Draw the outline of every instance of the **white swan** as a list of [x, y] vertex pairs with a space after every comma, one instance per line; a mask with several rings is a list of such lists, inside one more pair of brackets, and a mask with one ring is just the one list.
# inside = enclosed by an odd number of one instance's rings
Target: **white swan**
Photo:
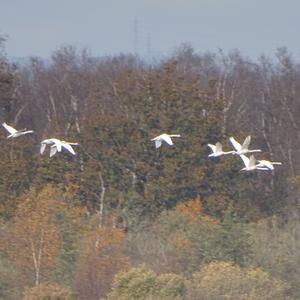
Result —
[[[47, 145], [51, 145], [54, 146], [53, 148], [51, 147], [50, 152], [50, 157], [54, 155], [59, 148], [59, 153], [61, 150], [61, 144], [60, 140], [59, 140], [55, 138], [50, 138], [52, 139], [46, 139], [42, 141], [41, 140], [40, 154], [43, 154]], [[53, 152], [54, 150], [51, 151], [51, 148], [52, 149], [56, 149], [55, 150], [55, 153], [51, 155], [51, 152]]]
[[173, 145], [173, 142], [171, 138], [174, 137], [179, 137], [182, 135], [176, 134], [168, 134], [164, 133], [150, 140], [155, 142], [155, 145], [156, 149], [160, 147], [161, 147], [163, 141], [170, 145]]
[[258, 166], [265, 167], [269, 168], [270, 170], [274, 170], [273, 164], [274, 165], [282, 165], [282, 163], [280, 162], [273, 162], [266, 160], [258, 160]]
[[252, 156], [251, 154], [250, 158], [242, 154], [240, 156], [244, 163], [245, 167], [240, 170], [241, 171], [245, 171], [262, 170], [269, 170], [269, 168], [261, 166], [258, 164], [256, 164], [256, 160], [253, 154]]
[[41, 142], [41, 144], [40, 153], [43, 154], [47, 145], [51, 145], [50, 150], [50, 157], [54, 156], [57, 152], [61, 152], [62, 148], [66, 149], [68, 151], [73, 155], [75, 155], [76, 154], [73, 148], [72, 149], [72, 145], [78, 145], [78, 143], [68, 142], [64, 141], [54, 138], [49, 138], [51, 139], [46, 139]]
[[236, 151], [232, 151], [224, 152], [222, 149], [222, 144], [219, 142], [217, 142], [216, 145], [211, 144], [207, 144], [208, 146], [212, 151], [212, 153], [207, 156], [210, 157], [216, 157], [227, 154], [231, 154], [235, 152]]
[[28, 132], [26, 128], [21, 130], [17, 130], [11, 126], [4, 122], [3, 124], [2, 122], [2, 126], [8, 131], [9, 135], [8, 134], [7, 138], [15, 138], [29, 133], [33, 133], [35, 131], [31, 130], [28, 130]]
[[234, 154], [242, 155], [243, 154], [255, 152], [259, 152], [263, 151], [259, 149], [249, 150], [248, 148], [251, 141], [251, 136], [247, 136], [242, 145], [236, 141], [233, 137], [230, 137], [229, 139], [235, 150], [233, 153]]

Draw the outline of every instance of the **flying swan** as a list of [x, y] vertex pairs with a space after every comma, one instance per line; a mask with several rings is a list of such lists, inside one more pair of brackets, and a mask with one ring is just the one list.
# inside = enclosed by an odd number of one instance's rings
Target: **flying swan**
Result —
[[47, 145], [51, 145], [50, 150], [50, 157], [54, 156], [57, 152], [61, 152], [63, 148], [70, 152], [73, 156], [74, 155], [76, 154], [73, 148], [72, 149], [72, 145], [78, 145], [78, 143], [68, 142], [64, 141], [54, 138], [49, 138], [51, 139], [46, 139], [41, 142], [40, 154], [43, 154]]
[[248, 148], [251, 141], [251, 136], [247, 136], [242, 145], [236, 141], [233, 137], [230, 137], [229, 139], [235, 150], [233, 153], [234, 154], [242, 155], [243, 154], [257, 152], [261, 152], [261, 150], [259, 149], [249, 150]]
[[9, 135], [8, 134], [7, 138], [16, 138], [23, 135], [30, 133], [31, 133], [35, 132], [32, 130], [28, 130], [28, 132], [26, 128], [21, 130], [17, 130], [11, 126], [4, 122], [3, 124], [2, 122], [2, 126], [8, 131]]
[[256, 164], [256, 160], [253, 154], [252, 156], [251, 154], [250, 158], [242, 154], [240, 156], [244, 163], [245, 167], [240, 170], [241, 171], [245, 171], [262, 170], [270, 170], [269, 168], [261, 166], [258, 164]]
[[274, 170], [274, 166], [272, 165], [282, 165], [282, 163], [280, 162], [273, 162], [266, 160], [258, 160], [258, 166], [265, 167], [269, 168], [270, 170]]
[[173, 145], [173, 142], [171, 138], [174, 137], [179, 137], [182, 135], [176, 134], [169, 134], [163, 133], [165, 134], [162, 134], [150, 140], [155, 142], [155, 145], [156, 149], [160, 147], [161, 147], [163, 141], [168, 144], [171, 145]]
[[216, 145], [211, 144], [207, 144], [208, 146], [212, 151], [212, 153], [207, 156], [210, 157], [216, 157], [227, 154], [231, 154], [235, 152], [236, 151], [232, 151], [224, 152], [222, 149], [222, 144], [219, 142], [217, 142]]

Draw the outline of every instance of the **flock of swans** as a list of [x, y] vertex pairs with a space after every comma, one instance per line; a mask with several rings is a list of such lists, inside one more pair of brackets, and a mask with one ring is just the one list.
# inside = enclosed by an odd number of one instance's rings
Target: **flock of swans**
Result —
[[242, 145], [238, 142], [232, 137], [229, 138], [229, 140], [233, 146], [234, 150], [225, 152], [222, 149], [222, 144], [217, 141], [216, 145], [208, 144], [212, 152], [208, 157], [217, 157], [222, 155], [231, 154], [238, 155], [242, 160], [245, 166], [239, 171], [267, 170], [274, 170], [274, 165], [281, 165], [281, 162], [273, 162], [266, 160], [256, 160], [253, 154], [248, 158], [245, 154], [256, 152], [261, 152], [261, 149], [254, 149], [250, 150], [249, 147], [251, 140], [251, 136], [247, 136]]
[[[51, 139], [46, 139], [42, 141], [41, 140], [40, 154], [43, 154], [45, 150], [47, 145], [50, 145], [50, 157], [54, 156], [57, 152], [61, 152], [63, 148], [73, 155], [75, 155], [76, 154], [72, 146], [73, 145], [78, 145], [78, 143], [68, 142], [54, 138], [49, 138]], [[14, 138], [34, 132], [33, 130], [27, 130], [26, 128], [21, 130], [17, 130], [11, 126], [5, 123], [2, 123], [2, 126], [6, 129], [9, 134], [6, 138]]]
[[[256, 160], [254, 156], [255, 155], [251, 155], [249, 159], [245, 154], [256, 152], [260, 152], [263, 150], [258, 149], [254, 149], [250, 150], [249, 147], [251, 140], [251, 136], [247, 136], [242, 145], [233, 138], [235, 137], [230, 137], [229, 139], [234, 149], [235, 150], [229, 151], [223, 151], [222, 143], [218, 142], [214, 145], [209, 143], [208, 146], [211, 150], [213, 152], [209, 154], [208, 157], [217, 157], [228, 154], [238, 155], [242, 160], [245, 166], [240, 171], [266, 170], [274, 170], [274, 165], [281, 165], [281, 162], [273, 162], [266, 160]], [[181, 136], [178, 134], [168, 134], [164, 133], [150, 140], [155, 142], [155, 147], [157, 148], [161, 147], [163, 141], [168, 144], [172, 146], [173, 144], [172, 138]]]
[[[247, 136], [242, 145], [238, 142], [232, 137], [228, 138], [235, 150], [229, 151], [223, 151], [222, 145], [219, 141], [214, 145], [209, 143], [208, 146], [211, 150], [213, 152], [209, 154], [208, 157], [217, 157], [229, 154], [238, 155], [244, 163], [244, 167], [239, 171], [267, 170], [274, 170], [274, 165], [281, 165], [281, 162], [273, 162], [266, 160], [256, 160], [253, 154], [248, 158], [245, 154], [256, 152], [261, 152], [261, 149], [254, 149], [250, 150], [249, 147], [251, 140], [251, 136]], [[63, 149], [68, 151], [70, 154], [74, 155], [76, 154], [72, 146], [77, 145], [79, 143], [72, 142], [68, 142], [54, 138], [50, 138], [41, 141], [40, 154], [43, 154], [48, 144], [50, 147], [49, 157], [54, 156], [57, 152], [61, 152]], [[172, 138], [182, 137], [178, 134], [168, 134], [164, 133], [150, 140], [155, 143], [156, 150], [162, 146], [163, 142], [171, 146], [174, 145]], [[21, 130], [17, 130], [11, 126], [5, 123], [2, 123], [2, 126], [6, 129], [9, 134], [6, 138], [16, 138], [23, 135], [29, 134], [35, 132], [32, 130], [27, 130], [26, 128]]]

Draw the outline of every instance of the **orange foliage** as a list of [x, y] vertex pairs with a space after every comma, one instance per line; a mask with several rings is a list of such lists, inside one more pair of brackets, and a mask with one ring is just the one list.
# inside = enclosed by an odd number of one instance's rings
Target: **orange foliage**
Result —
[[213, 224], [215, 225], [220, 224], [219, 220], [213, 218], [207, 215], [204, 215], [202, 218], [202, 220], [208, 223]]
[[81, 208], [71, 208], [63, 201], [64, 197], [60, 190], [49, 185], [44, 187], [41, 191], [33, 189], [21, 198], [13, 219], [10, 225], [2, 231], [0, 231], [0, 236], [1, 244], [8, 257], [13, 263], [16, 270], [19, 275], [18, 282], [18, 287], [38, 285], [42, 282], [50, 279], [53, 271], [57, 266], [59, 262], [59, 252], [62, 246], [62, 235], [59, 220], [71, 219], [74, 224], [86, 211]]
[[[42, 275], [45, 276], [45, 273], [54, 268], [57, 262], [58, 252], [60, 244], [59, 232], [54, 219], [54, 207], [56, 208], [60, 207], [59, 202], [54, 200], [51, 196], [53, 191], [49, 188], [45, 188], [41, 193], [37, 194], [34, 190], [29, 193], [22, 203], [21, 202], [17, 209], [12, 228], [11, 237], [13, 238], [14, 242], [9, 245], [10, 247], [9, 255], [12, 256], [14, 262], [17, 267], [27, 271], [27, 276], [33, 278], [36, 285], [40, 283], [40, 279]], [[22, 255], [20, 255], [20, 247], [22, 250]]]
[[196, 220], [196, 219], [200, 212], [201, 213], [203, 209], [201, 201], [199, 194], [194, 200], [191, 200], [186, 203], [179, 203], [176, 207], [176, 211], [186, 215], [190, 217], [192, 220]]
[[91, 232], [91, 233], [84, 242], [83, 246], [83, 250], [81, 253], [77, 267], [75, 282], [75, 289], [80, 299], [85, 300], [97, 300], [104, 296], [108, 292], [115, 274], [122, 270], [127, 268], [129, 264], [129, 260], [125, 253], [125, 235], [120, 229], [104, 226]]
[[190, 250], [193, 246], [193, 245], [192, 241], [187, 238], [184, 237], [177, 234], [178, 235], [171, 235], [169, 241], [172, 245], [174, 247], [177, 249], [180, 249], [182, 251], [186, 251]]
[[218, 220], [215, 219], [207, 215], [205, 215], [201, 214], [203, 212], [203, 208], [200, 196], [199, 194], [196, 198], [185, 203], [180, 203], [176, 206], [175, 210], [180, 213], [184, 215], [189, 217], [192, 221], [196, 221], [199, 217], [200, 213], [202, 218], [202, 221], [209, 223], [215, 224], [219, 224]]

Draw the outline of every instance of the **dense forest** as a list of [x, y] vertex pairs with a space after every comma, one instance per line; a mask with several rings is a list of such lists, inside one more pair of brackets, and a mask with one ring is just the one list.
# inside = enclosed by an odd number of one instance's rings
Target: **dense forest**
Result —
[[[78, 50], [71, 46], [65, 46], [55, 51], [48, 62], [33, 56], [29, 63], [20, 65], [10, 62], [5, 51], [5, 40], [1, 38], [0, 69], [0, 123], [5, 122], [17, 128], [33, 129], [35, 133], [9, 140], [3, 127], [0, 133], [0, 299], [13, 300], [67, 299], [92, 300], [214, 300], [218, 299], [247, 300], [285, 300], [300, 299], [300, 175], [300, 117], [300, 65], [285, 48], [278, 49], [274, 57], [261, 56], [257, 61], [250, 60], [237, 51], [197, 53], [190, 45], [183, 44], [167, 57], [151, 63], [133, 54], [99, 57], [92, 56], [86, 49]], [[242, 142], [250, 134], [252, 138], [251, 147], [262, 149], [257, 158], [283, 162], [272, 171], [239, 172], [243, 165], [236, 155], [228, 155], [217, 158], [208, 158], [208, 143], [222, 142], [225, 150], [231, 150], [230, 135]], [[74, 157], [63, 151], [50, 158], [48, 154], [40, 155], [39, 149], [41, 140], [52, 137], [79, 143]], [[163, 132], [181, 134], [172, 147], [165, 145], [156, 150], [151, 139]]]

